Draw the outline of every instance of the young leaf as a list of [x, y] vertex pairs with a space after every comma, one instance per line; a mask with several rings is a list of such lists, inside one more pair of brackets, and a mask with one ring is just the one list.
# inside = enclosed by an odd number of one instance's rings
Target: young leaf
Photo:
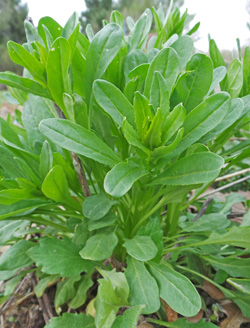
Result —
[[100, 229], [105, 227], [114, 226], [116, 221], [117, 221], [117, 217], [114, 213], [110, 212], [109, 213], [105, 215], [102, 219], [97, 221], [93, 221], [89, 220], [88, 225], [88, 230], [91, 231]]
[[213, 70], [213, 80], [208, 92], [208, 95], [212, 92], [221, 81], [225, 78], [227, 71], [226, 67], [222, 66], [218, 67]]
[[174, 84], [176, 80], [177, 76], [179, 72], [179, 63], [178, 56], [175, 50], [171, 48], [165, 48], [160, 51], [155, 57], [152, 62], [149, 68], [145, 83], [144, 94], [148, 99], [149, 97], [154, 75], [155, 71], [156, 71], [160, 72], [165, 80], [168, 87], [168, 92], [171, 93]]
[[234, 98], [238, 97], [239, 94], [243, 85], [243, 74], [241, 62], [237, 59], [233, 59], [228, 68], [226, 79], [226, 82], [224, 88], [221, 89], [224, 90], [228, 92], [232, 98]]
[[158, 250], [155, 244], [150, 236], [140, 236], [136, 235], [135, 237], [131, 239], [127, 239], [123, 245], [126, 249], [129, 255], [137, 260], [142, 261], [148, 261], [154, 258], [157, 254]]
[[164, 143], [165, 143], [170, 140], [170, 139], [183, 124], [186, 117], [186, 111], [182, 104], [179, 104], [174, 108], [166, 118], [165, 123], [163, 134], [163, 136], [162, 138]]
[[93, 262], [82, 259], [79, 254], [81, 247], [76, 245], [70, 240], [66, 238], [62, 239], [58, 239], [54, 237], [52, 238], [43, 238], [39, 241], [38, 245], [29, 250], [27, 254], [35, 262], [37, 266], [42, 266], [41, 271], [50, 274], [59, 274], [63, 277], [72, 277], [77, 275], [84, 271], [89, 272], [94, 266]]
[[71, 50], [70, 46], [68, 42], [65, 38], [59, 37], [55, 41], [52, 45], [52, 47], [48, 55], [47, 70], [47, 74], [48, 86], [49, 90], [55, 101], [66, 115], [63, 99], [63, 93], [71, 94], [71, 88], [69, 76], [68, 71], [70, 63], [71, 55]]
[[46, 34], [43, 27], [44, 26], [47, 28], [51, 36], [53, 41], [61, 36], [62, 32], [62, 28], [53, 18], [46, 16], [47, 17], [43, 17], [39, 20], [38, 27], [38, 31], [45, 45], [47, 44]]
[[146, 39], [151, 28], [152, 22], [152, 14], [148, 7], [138, 20], [135, 25], [129, 37], [130, 49], [142, 48]]
[[216, 154], [208, 152], [202, 153], [195, 153], [181, 159], [171, 166], [166, 170], [160, 174], [159, 174], [157, 178], [150, 183], [152, 185], [158, 184], [177, 185], [189, 185], [209, 182], [214, 180], [219, 174], [224, 162], [223, 158]]
[[102, 80], [96, 80], [93, 85], [93, 91], [95, 98], [97, 102], [111, 117], [117, 124], [121, 126], [125, 117], [131, 125], [134, 126], [134, 120], [135, 122], [134, 113], [134, 108], [128, 100], [120, 90], [112, 84], [106, 81]]
[[179, 104], [179, 103], [183, 103], [183, 105], [186, 109], [188, 113], [194, 108], [201, 103], [203, 99], [208, 92], [213, 78], [213, 70], [212, 63], [209, 57], [203, 54], [194, 54], [191, 58], [187, 64], [186, 69], [187, 72], [180, 76], [178, 80], [172, 95], [171, 100], [171, 106], [173, 107]]
[[162, 112], [164, 119], [169, 112], [170, 103], [169, 96], [169, 90], [168, 86], [160, 72], [155, 72], [154, 75], [150, 92], [150, 102], [156, 112], [158, 108], [162, 108], [161, 109]]
[[125, 272], [126, 277], [129, 285], [130, 290], [129, 303], [134, 306], [140, 305], [144, 305], [143, 313], [146, 314], [153, 313], [159, 310], [160, 306], [159, 290], [155, 280], [149, 273], [145, 267], [144, 263], [137, 260], [133, 258], [128, 256], [127, 259], [127, 268]]
[[118, 242], [118, 239], [115, 232], [114, 228], [107, 228], [100, 231], [99, 231], [88, 239], [86, 244], [79, 254], [84, 259], [95, 261], [99, 261], [104, 260], [110, 257], [111, 256], [114, 249]]
[[139, 92], [137, 91], [134, 96], [134, 103], [133, 101], [135, 116], [135, 121], [137, 130], [139, 135], [141, 139], [144, 137], [145, 131], [145, 121], [147, 118], [152, 120], [153, 116], [150, 108], [148, 99]]
[[243, 61], [243, 85], [242, 92], [243, 90], [243, 95], [245, 95], [249, 94], [250, 86], [250, 48], [248, 45], [245, 49], [245, 53]]
[[62, 31], [62, 37], [68, 39], [69, 39], [73, 32], [77, 26], [79, 21], [78, 14], [77, 12], [74, 12], [67, 21]]
[[46, 86], [45, 68], [43, 64], [39, 61], [25, 49], [20, 45], [19, 44], [12, 41], [9, 41], [7, 45], [8, 49], [9, 55], [12, 61], [26, 68], [34, 78], [36, 80], [39, 82], [44, 86]]
[[183, 70], [191, 56], [193, 52], [194, 46], [194, 42], [191, 36], [186, 35], [178, 38], [175, 42], [171, 44], [171, 48], [174, 48], [178, 55], [179, 59], [179, 71], [181, 72]]
[[114, 23], [111, 23], [106, 26], [95, 35], [88, 49], [86, 57], [86, 102], [88, 106], [89, 104], [93, 81], [97, 79], [101, 78], [104, 73], [109, 65], [117, 54], [120, 49], [123, 36], [123, 32], [120, 26]]
[[104, 180], [104, 187], [105, 191], [114, 197], [118, 198], [124, 195], [132, 186], [137, 180], [144, 176], [148, 174], [148, 171], [141, 167], [131, 161], [127, 162], [122, 162], [114, 166], [107, 174]]
[[63, 316], [59, 317], [53, 317], [49, 322], [44, 328], [66, 328], [70, 327], [79, 328], [85, 327], [83, 328], [95, 328], [94, 318], [91, 316], [87, 316], [83, 313], [79, 314], [68, 313], [64, 313]]
[[158, 284], [160, 292], [160, 297], [174, 310], [184, 316], [192, 316], [196, 315], [199, 311], [201, 307], [201, 300], [199, 295], [197, 291], [189, 279], [178, 272], [174, 270], [165, 264], [157, 264], [153, 262], [148, 263], [149, 270], [152, 275], [156, 280]]
[[214, 40], [212, 38], [209, 43], [209, 53], [213, 63], [215, 69], [216, 68], [222, 66], [226, 67], [226, 65], [222, 55], [221, 54]]
[[45, 140], [43, 144], [40, 156], [40, 160], [39, 171], [42, 178], [43, 179], [45, 178], [48, 173], [52, 168], [53, 162], [53, 157], [51, 148], [47, 140]]
[[124, 66], [125, 81], [128, 82], [129, 80], [128, 76], [131, 71], [142, 64], [144, 64], [148, 62], [148, 60], [147, 56], [142, 50], [138, 49], [133, 49], [126, 57], [125, 59]]
[[235, 193], [230, 193], [226, 198], [226, 200], [221, 210], [220, 209], [220, 213], [226, 214], [230, 213], [231, 210], [233, 205], [240, 203], [245, 202], [245, 197], [243, 195]]
[[83, 203], [83, 212], [84, 216], [93, 221], [95, 221], [99, 220], [105, 216], [110, 210], [113, 205], [117, 203], [116, 202], [109, 199], [103, 193], [101, 194], [93, 195], [85, 199]]
[[69, 121], [62, 119], [46, 119], [41, 122], [39, 127], [41, 132], [54, 143], [68, 150], [92, 159], [100, 163], [112, 166], [116, 164], [120, 161], [119, 157], [114, 153], [112, 149], [107, 146], [103, 141], [96, 136], [96, 134], [84, 128], [79, 125]]
[[231, 105], [231, 102], [228, 94], [224, 93], [219, 93], [211, 96], [207, 98], [199, 105], [188, 114], [183, 125], [184, 130], [184, 134], [182, 140], [179, 145], [174, 152], [170, 154], [172, 158], [180, 154], [190, 146], [194, 143], [198, 141], [201, 137], [214, 128], [220, 123], [228, 112]]
[[158, 108], [156, 113], [152, 120], [152, 121], [149, 128], [145, 134], [144, 138], [144, 142], [147, 146], [149, 148], [152, 150], [155, 148], [159, 147], [161, 144], [162, 140], [163, 120], [162, 112], [160, 108]]

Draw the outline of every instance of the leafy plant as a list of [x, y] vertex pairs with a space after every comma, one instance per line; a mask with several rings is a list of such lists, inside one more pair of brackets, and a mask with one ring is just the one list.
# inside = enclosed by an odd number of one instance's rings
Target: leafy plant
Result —
[[[45, 328], [74, 326], [85, 327], [135, 327], [141, 313], [147, 315], [157, 312], [161, 322], [167, 320], [160, 299], [181, 315], [188, 317], [196, 315], [201, 307], [201, 298], [194, 284], [200, 285], [212, 267], [236, 278], [249, 278], [246, 269], [249, 261], [240, 257], [249, 253], [249, 226], [233, 226], [226, 216], [232, 204], [232, 200], [217, 213], [203, 216], [197, 221], [185, 211], [190, 192], [195, 189], [196, 194], [192, 201], [223, 172], [245, 156], [246, 142], [228, 150], [223, 146], [250, 113], [250, 97], [237, 98], [244, 84], [240, 72], [236, 82], [231, 80], [234, 70], [241, 71], [241, 63], [233, 64], [227, 71], [222, 62], [217, 63], [211, 53], [212, 60], [204, 54], [193, 54], [193, 39], [188, 35], [181, 35], [186, 17], [169, 11], [165, 18], [162, 10], [148, 9], [132, 27], [129, 36], [123, 34], [123, 19], [118, 11], [112, 12], [110, 21], [96, 34], [88, 33], [88, 39], [80, 33], [77, 15], [73, 14], [63, 28], [50, 17], [41, 18], [37, 29], [28, 23], [26, 44], [22, 46], [10, 41], [8, 47], [11, 60], [25, 68], [23, 77], [8, 72], [0, 73], [0, 82], [8, 85], [13, 95], [24, 105], [20, 125], [0, 119], [0, 172], [1, 176], [0, 195], [0, 243], [12, 245], [2, 256], [0, 262], [1, 279], [9, 280], [22, 268], [21, 275], [30, 272], [30, 266], [35, 262], [35, 271], [40, 280], [36, 292], [39, 297], [50, 283], [59, 279], [55, 299], [55, 310], [61, 315], [65, 303], [75, 310], [87, 301], [87, 291], [94, 284], [98, 272], [98, 291], [94, 300], [95, 318], [84, 314], [65, 314], [51, 320]], [[219, 286], [228, 298], [234, 300], [246, 316], [250, 316], [249, 301], [242, 293]], [[156, 38], [147, 40], [154, 18], [157, 29]], [[223, 84], [222, 92], [213, 92], [219, 83]], [[205, 327], [211, 327], [212, 323], [200, 322]], [[116, 315], [123, 308], [123, 315]]]

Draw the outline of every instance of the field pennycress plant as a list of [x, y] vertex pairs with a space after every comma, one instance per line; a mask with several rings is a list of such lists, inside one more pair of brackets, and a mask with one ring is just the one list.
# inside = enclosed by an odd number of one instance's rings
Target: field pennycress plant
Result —
[[[245, 281], [238, 278], [249, 279], [249, 260], [241, 256], [249, 254], [249, 224], [239, 226], [230, 222], [226, 216], [234, 202], [245, 202], [242, 198], [230, 199], [219, 212], [203, 215], [198, 221], [185, 212], [190, 192], [196, 190], [192, 202], [222, 173], [248, 156], [248, 140], [228, 149], [223, 147], [227, 140], [240, 129], [249, 115], [250, 99], [246, 85], [249, 63], [248, 56], [243, 66], [238, 59], [234, 60], [227, 70], [219, 56], [219, 51], [214, 41], [210, 40], [210, 56], [194, 52], [193, 40], [190, 35], [197, 29], [198, 24], [186, 34], [184, 30], [187, 14], [170, 8], [166, 17], [161, 7], [146, 10], [136, 23], [130, 17], [127, 21], [130, 33], [124, 36], [122, 15], [115, 10], [111, 15], [110, 22], [104, 22], [104, 28], [96, 34], [88, 26], [87, 37], [80, 33], [77, 15], [73, 14], [63, 28], [50, 17], [41, 18], [37, 28], [25, 21], [27, 43], [22, 46], [12, 41], [8, 43], [10, 58], [25, 69], [22, 77], [9, 72], [0, 73], [0, 82], [8, 85], [13, 96], [24, 106], [19, 125], [0, 119], [0, 172], [1, 176], [0, 195], [0, 244], [12, 246], [0, 257], [1, 280], [8, 280], [2, 302], [13, 292], [17, 283], [26, 273], [34, 272], [40, 280], [36, 288], [36, 294], [39, 298], [50, 284], [58, 281], [54, 305], [58, 315], [45, 328], [69, 327], [126, 328], [136, 327], [139, 316], [157, 313], [162, 325], [167, 320], [161, 300], [183, 317], [195, 316], [203, 304], [195, 285], [199, 286], [203, 279], [209, 279], [240, 307], [245, 316], [250, 317], [250, 300], [242, 293]], [[211, 268], [223, 271], [229, 283], [239, 286], [240, 291], [233, 291], [219, 285], [207, 276]], [[95, 316], [67, 312], [62, 316], [65, 302], [72, 309], [94, 306]], [[89, 303], [88, 292], [96, 282], [98, 276], [98, 292]], [[153, 20], [157, 32], [149, 39]], [[213, 92], [220, 82], [221, 92]], [[204, 327], [212, 327], [211, 323], [203, 322]], [[122, 315], [116, 315], [121, 308], [125, 310]], [[183, 326], [184, 318], [175, 323]]]

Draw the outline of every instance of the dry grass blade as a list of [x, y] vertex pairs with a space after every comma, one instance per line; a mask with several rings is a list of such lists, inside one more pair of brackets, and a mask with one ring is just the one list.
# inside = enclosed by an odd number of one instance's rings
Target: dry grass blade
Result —
[[178, 313], [171, 308], [163, 299], [161, 299], [161, 303], [163, 304], [167, 317], [169, 322], [175, 322], [178, 318]]

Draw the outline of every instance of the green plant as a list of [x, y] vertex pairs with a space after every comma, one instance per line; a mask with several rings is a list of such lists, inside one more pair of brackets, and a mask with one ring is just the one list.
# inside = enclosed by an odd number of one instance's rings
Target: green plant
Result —
[[[54, 307], [59, 315], [63, 311], [62, 306], [67, 302], [72, 309], [80, 308], [87, 300], [87, 291], [93, 284], [93, 273], [97, 271], [101, 278], [94, 304], [96, 311], [95, 319], [84, 314], [66, 314], [51, 321], [46, 327], [135, 327], [140, 314], [157, 313], [162, 322], [167, 319], [160, 302], [160, 298], [182, 316], [193, 316], [201, 309], [201, 299], [192, 281], [199, 286], [212, 266], [231, 274], [223, 264], [233, 259], [236, 267], [243, 266], [237, 278], [250, 278], [246, 272], [249, 260], [238, 257], [249, 253], [250, 244], [248, 238], [250, 227], [232, 226], [225, 216], [232, 202], [218, 213], [204, 216], [194, 222], [188, 222], [194, 218], [183, 212], [188, 205], [187, 198], [191, 190], [196, 189], [198, 194], [218, 177], [229, 154], [223, 149], [224, 143], [217, 147], [216, 139], [234, 124], [249, 114], [250, 107], [249, 96], [233, 99], [239, 95], [243, 81], [239, 79], [236, 86], [231, 83], [233, 76], [223, 67], [218, 67], [204, 54], [193, 54], [193, 39], [188, 35], [182, 35], [185, 18], [179, 16], [174, 20], [171, 8], [165, 18], [162, 10], [147, 10], [134, 25], [130, 20], [130, 36], [123, 35], [123, 17], [115, 10], [102, 30], [95, 35], [88, 29], [88, 39], [79, 32], [78, 18], [74, 13], [63, 28], [50, 17], [41, 18], [37, 29], [26, 22], [27, 43], [23, 46], [10, 41], [8, 47], [11, 60], [25, 68], [23, 78], [8, 72], [0, 73], [0, 82], [10, 86], [12, 94], [24, 105], [20, 126], [0, 119], [0, 166], [1, 170], [0, 201], [0, 243], [13, 245], [0, 258], [1, 280], [9, 280], [5, 290], [5, 298], [12, 293], [18, 280], [31, 271], [35, 271], [40, 280], [35, 292], [39, 297], [52, 282], [58, 281]], [[250, 316], [249, 299], [240, 293], [219, 286], [228, 298], [234, 300], [240, 307], [245, 316]], [[226, 77], [228, 82], [223, 92], [214, 93], [214, 88]], [[147, 41], [153, 19], [157, 27], [157, 36]], [[244, 153], [242, 145], [233, 161]], [[125, 309], [124, 315], [116, 316], [119, 308]], [[203, 327], [211, 327], [211, 323], [202, 322]], [[183, 318], [178, 327], [183, 327]]]

